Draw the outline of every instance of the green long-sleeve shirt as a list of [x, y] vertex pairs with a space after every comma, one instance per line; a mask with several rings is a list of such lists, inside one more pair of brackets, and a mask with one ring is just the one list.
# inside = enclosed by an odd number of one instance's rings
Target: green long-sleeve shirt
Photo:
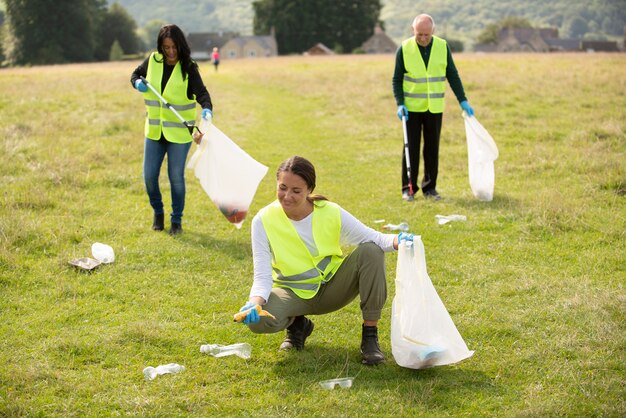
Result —
[[[396, 52], [396, 61], [395, 68], [392, 80], [393, 93], [398, 106], [404, 104], [403, 82], [404, 76], [406, 72], [401, 45]], [[464, 89], [456, 67], [454, 63], [449, 45], [447, 45], [447, 57], [446, 78], [459, 103], [466, 100]], [[420, 52], [426, 66], [428, 66], [429, 59], [432, 46], [432, 39], [430, 44], [425, 47], [418, 45]]]

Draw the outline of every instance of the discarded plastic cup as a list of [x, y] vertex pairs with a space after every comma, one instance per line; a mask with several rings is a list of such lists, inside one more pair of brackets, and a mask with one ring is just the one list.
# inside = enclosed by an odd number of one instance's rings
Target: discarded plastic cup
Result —
[[454, 214], [452, 215], [435, 215], [435, 219], [436, 218], [439, 225], [442, 225], [452, 221], [465, 221], [467, 220], [466, 216], [462, 215]]
[[155, 368], [150, 366], [146, 367], [143, 371], [145, 379], [148, 380], [153, 380], [156, 376], [165, 374], [178, 373], [184, 371], [185, 367], [181, 365], [174, 363], [164, 365], [160, 365]]
[[341, 388], [350, 388], [352, 385], [354, 378], [352, 377], [345, 377], [347, 378], [342, 378], [326, 380], [319, 382], [320, 386], [325, 389], [330, 390], [334, 389], [337, 384]]
[[397, 224], [389, 224], [383, 225], [383, 229], [391, 231], [401, 231], [405, 232], [409, 231], [409, 227], [408, 223], [404, 222], [401, 223], [396, 225]]
[[91, 247], [93, 257], [97, 260], [103, 263], [112, 263], [115, 259], [113, 248], [108, 245], [96, 242]]
[[250, 344], [246, 343], [236, 343], [238, 344], [226, 345], [226, 346], [219, 344], [209, 344], [201, 345], [200, 350], [201, 353], [205, 353], [217, 358], [226, 356], [235, 355], [241, 358], [245, 359], [249, 359], [251, 356], [251, 348]]

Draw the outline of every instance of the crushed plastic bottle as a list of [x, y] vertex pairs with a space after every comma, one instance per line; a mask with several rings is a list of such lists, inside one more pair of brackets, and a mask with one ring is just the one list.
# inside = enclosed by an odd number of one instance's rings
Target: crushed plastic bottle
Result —
[[352, 377], [347, 377], [345, 378], [332, 379], [319, 382], [320, 386], [325, 389], [330, 390], [334, 389], [337, 384], [341, 388], [350, 388], [352, 385], [354, 378]]
[[97, 260], [103, 263], [112, 263], [115, 259], [114, 251], [110, 246], [102, 243], [96, 242], [91, 247], [93, 257]]
[[452, 221], [465, 221], [468, 219], [463, 215], [454, 214], [450, 215], [435, 215], [435, 219], [436, 218], [439, 225], [442, 225]]
[[397, 224], [384, 224], [382, 228], [386, 230], [393, 231], [401, 231], [405, 232], [409, 231], [409, 227], [408, 223], [404, 222], [401, 223], [396, 225]]
[[145, 379], [148, 380], [153, 380], [156, 376], [166, 374], [174, 373], [178, 373], [184, 371], [185, 367], [181, 365], [174, 363], [164, 365], [160, 365], [155, 368], [150, 366], [146, 367], [143, 371]]
[[235, 355], [241, 358], [245, 359], [249, 359], [251, 356], [251, 348], [250, 344], [246, 343], [236, 343], [238, 344], [226, 345], [226, 346], [219, 344], [209, 344], [201, 345], [200, 350], [201, 353], [205, 353], [217, 358], [226, 356]]

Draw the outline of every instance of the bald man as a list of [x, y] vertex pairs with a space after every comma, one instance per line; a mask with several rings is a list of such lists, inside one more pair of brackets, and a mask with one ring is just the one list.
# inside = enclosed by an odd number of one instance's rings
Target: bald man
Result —
[[475, 113], [467, 100], [462, 83], [452, 57], [447, 41], [434, 35], [435, 25], [433, 18], [425, 13], [415, 17], [412, 25], [414, 37], [404, 40], [397, 51], [395, 68], [392, 80], [393, 92], [398, 107], [397, 114], [399, 118], [406, 117], [411, 179], [408, 179], [405, 152], [403, 148], [402, 169], [402, 198], [407, 201], [413, 201], [413, 194], [419, 190], [417, 183], [422, 132], [424, 139], [423, 149], [424, 175], [421, 184], [422, 192], [425, 198], [442, 199], [436, 189], [437, 183], [440, 135], [444, 108], [445, 81], [447, 80], [461, 107], [470, 117]]

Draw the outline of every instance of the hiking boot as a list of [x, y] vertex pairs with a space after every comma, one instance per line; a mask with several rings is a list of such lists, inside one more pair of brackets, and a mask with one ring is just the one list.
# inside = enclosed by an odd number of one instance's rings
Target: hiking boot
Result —
[[362, 353], [362, 363], [368, 365], [374, 365], [382, 363], [385, 361], [384, 355], [380, 349], [378, 341], [378, 334], [376, 326], [367, 326], [363, 325], [362, 328], [361, 355]]
[[292, 349], [301, 350], [304, 348], [304, 344], [307, 337], [310, 336], [314, 328], [314, 325], [312, 321], [301, 315], [296, 317], [292, 324], [287, 329], [287, 336], [280, 346], [279, 351], [289, 350]]
[[164, 229], [164, 214], [160, 214], [160, 215], [155, 214], [154, 217], [153, 221], [152, 230], [159, 231], [165, 230]]
[[176, 235], [182, 233], [183, 229], [182, 230], [182, 225], [179, 223], [172, 223], [169, 232], [170, 235]]
[[442, 199], [441, 195], [435, 190], [430, 190], [423, 193], [425, 198], [430, 199], [434, 199], [432, 200], [438, 201]]

